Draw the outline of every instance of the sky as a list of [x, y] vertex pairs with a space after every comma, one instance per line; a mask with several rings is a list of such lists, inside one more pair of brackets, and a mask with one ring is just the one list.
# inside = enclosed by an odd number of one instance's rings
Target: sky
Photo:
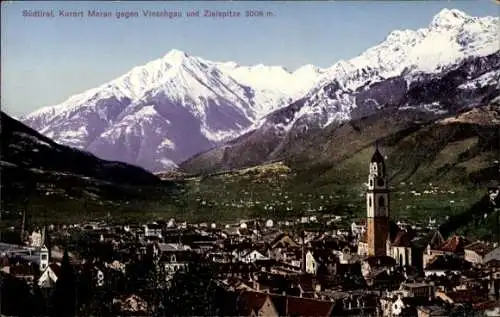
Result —
[[[455, 8], [474, 16], [498, 16], [500, 7], [494, 0], [434, 1], [290, 1], [268, 2], [211, 1], [197, 2], [170, 1], [140, 2], [127, 1], [121, 2], [81, 1], [1, 2], [1, 103], [3, 111], [18, 117], [44, 106], [59, 104], [73, 95], [98, 86], [125, 73], [134, 67], [162, 57], [172, 49], [179, 49], [192, 55], [215, 61], [234, 61], [242, 65], [281, 65], [293, 70], [305, 64], [313, 64], [320, 67], [329, 67], [339, 60], [355, 57], [368, 48], [384, 40], [389, 33], [396, 29], [415, 29], [428, 26], [434, 15], [444, 8]], [[161, 10], [182, 12], [183, 16], [179, 18], [150, 18], [142, 16], [145, 10]], [[205, 9], [216, 11], [238, 10], [242, 16], [220, 18], [202, 17]], [[55, 17], [23, 17], [23, 10], [54, 10]], [[112, 18], [88, 17], [88, 10], [109, 11], [113, 13]], [[84, 17], [59, 17], [59, 11], [84, 11]], [[257, 17], [244, 17], [246, 10], [270, 12], [271, 16]], [[116, 17], [116, 12], [138, 12], [139, 16], [126, 19]], [[187, 17], [185, 13], [200, 10], [200, 17]]]

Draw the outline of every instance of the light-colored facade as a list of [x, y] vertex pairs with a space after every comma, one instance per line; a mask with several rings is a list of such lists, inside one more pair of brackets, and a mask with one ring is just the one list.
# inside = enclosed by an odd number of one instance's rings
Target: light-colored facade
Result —
[[306, 274], [307, 273], [312, 274], [316, 274], [318, 269], [318, 265], [311, 251], [308, 251], [305, 257]]

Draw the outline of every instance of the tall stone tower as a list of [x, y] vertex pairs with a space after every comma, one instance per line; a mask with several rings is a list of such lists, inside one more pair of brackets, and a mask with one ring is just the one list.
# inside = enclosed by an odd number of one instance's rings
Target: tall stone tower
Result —
[[389, 190], [387, 180], [386, 169], [384, 159], [377, 146], [370, 163], [368, 182], [368, 189], [366, 194], [367, 204], [367, 232], [368, 256], [381, 256], [386, 255], [386, 245], [389, 232]]

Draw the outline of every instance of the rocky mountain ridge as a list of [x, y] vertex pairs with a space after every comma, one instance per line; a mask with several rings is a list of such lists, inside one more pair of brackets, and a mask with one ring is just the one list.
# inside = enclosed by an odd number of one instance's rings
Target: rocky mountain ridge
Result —
[[60, 143], [89, 151], [104, 159], [120, 160], [129, 163], [139, 165], [154, 171], [167, 169], [196, 153], [210, 148], [238, 135], [267, 113], [285, 105], [304, 94], [312, 87], [323, 70], [308, 64], [292, 73], [279, 66], [241, 66], [231, 62], [214, 62], [177, 50], [172, 50], [162, 58], [133, 69], [128, 73], [101, 86], [70, 98], [59, 105], [42, 108], [22, 118], [25, 124]]
[[135, 68], [127, 74], [102, 86], [71, 98], [59, 106], [43, 108], [23, 118], [25, 123], [58, 142], [85, 149], [102, 158], [120, 160], [142, 166], [154, 172], [171, 168], [196, 154], [184, 167], [195, 161], [211, 170], [215, 167], [238, 168], [289, 156], [288, 152], [301, 151], [302, 146], [294, 146], [296, 140], [307, 137], [312, 131], [374, 114], [384, 108], [395, 107], [403, 111], [410, 109], [432, 116], [451, 114], [464, 108], [487, 103], [498, 93], [499, 60], [498, 49], [498, 17], [471, 17], [458, 10], [444, 9], [435, 16], [426, 28], [391, 32], [382, 43], [347, 61], [340, 61], [327, 69], [320, 69], [308, 64], [292, 73], [281, 67], [256, 66], [252, 67], [241, 66], [233, 62], [211, 62], [174, 49], [163, 58]]
[[[478, 18], [470, 17], [457, 10], [443, 10], [433, 20], [428, 28], [415, 31], [397, 31], [390, 34], [386, 41], [347, 62], [339, 62], [327, 71], [320, 84], [304, 97], [287, 106], [274, 111], [260, 121], [257, 128], [219, 147], [195, 156], [180, 165], [184, 170], [201, 171], [224, 170], [252, 166], [269, 162], [294, 159], [304, 160], [323, 155], [315, 149], [325, 147], [318, 135], [328, 135], [328, 131], [365, 117], [369, 120], [382, 120], [398, 122], [405, 119], [409, 125], [414, 121], [424, 122], [451, 116], [468, 109], [489, 104], [500, 95], [500, 52], [496, 44], [499, 40], [493, 22], [498, 22], [498, 18]], [[446, 45], [432, 47], [433, 38], [447, 39]], [[391, 133], [391, 126], [385, 126], [379, 132], [380, 136]], [[346, 135], [344, 140], [357, 141]], [[384, 113], [388, 116], [382, 119], [380, 113]]]

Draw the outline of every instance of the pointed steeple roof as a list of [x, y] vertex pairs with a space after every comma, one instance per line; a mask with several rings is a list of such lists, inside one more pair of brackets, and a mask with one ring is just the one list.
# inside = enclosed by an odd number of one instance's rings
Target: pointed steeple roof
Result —
[[378, 146], [378, 141], [376, 141], [375, 146], [376, 148], [374, 153], [371, 159], [371, 163], [384, 163], [384, 158], [380, 152]]

